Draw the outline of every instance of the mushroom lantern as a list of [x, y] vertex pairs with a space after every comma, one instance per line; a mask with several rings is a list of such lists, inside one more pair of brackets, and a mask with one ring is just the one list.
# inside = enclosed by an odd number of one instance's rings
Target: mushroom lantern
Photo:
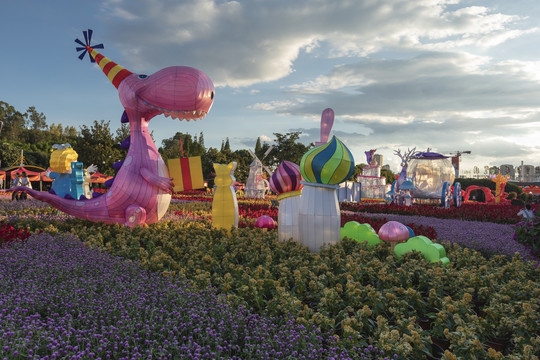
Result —
[[389, 221], [381, 226], [378, 232], [378, 235], [380, 239], [391, 244], [391, 249], [393, 250], [397, 243], [404, 242], [409, 239], [410, 235], [408, 227], [399, 222], [395, 221]]
[[308, 247], [311, 251], [318, 252], [324, 243], [334, 244], [340, 241], [341, 219], [337, 194], [338, 184], [347, 180], [353, 173], [355, 164], [352, 154], [348, 148], [338, 139], [334, 136], [328, 143], [316, 147], [305, 153], [301, 160], [300, 170], [305, 181], [300, 182], [304, 185], [300, 201], [299, 216], [300, 242]]
[[272, 175], [269, 182], [270, 188], [278, 194], [279, 207], [278, 212], [278, 232], [279, 240], [285, 241], [291, 238], [298, 241], [300, 237], [299, 230], [298, 217], [300, 201], [300, 196], [302, 192], [303, 185], [300, 183], [303, 179], [298, 165], [289, 161], [283, 161]]
[[274, 229], [276, 226], [275, 222], [272, 217], [271, 217], [267, 215], [261, 215], [255, 222], [255, 227], [263, 229], [264, 232], [268, 229]]

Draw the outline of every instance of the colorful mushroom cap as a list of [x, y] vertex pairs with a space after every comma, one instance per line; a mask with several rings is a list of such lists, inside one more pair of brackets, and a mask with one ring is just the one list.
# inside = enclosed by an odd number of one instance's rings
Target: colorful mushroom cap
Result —
[[401, 223], [396, 221], [389, 221], [381, 226], [378, 232], [378, 235], [381, 240], [389, 242], [404, 242], [409, 239], [410, 235], [409, 228]]
[[272, 175], [269, 182], [270, 188], [279, 195], [280, 194], [293, 191], [297, 191], [301, 190], [303, 186], [300, 182], [303, 179], [298, 165], [292, 162], [288, 161], [283, 161]]
[[334, 136], [331, 141], [323, 145], [318, 146], [308, 151], [302, 158], [300, 165], [300, 171], [305, 180], [309, 182], [316, 183], [334, 185], [344, 182], [353, 174], [355, 165], [353, 156], [349, 149], [338, 139]]

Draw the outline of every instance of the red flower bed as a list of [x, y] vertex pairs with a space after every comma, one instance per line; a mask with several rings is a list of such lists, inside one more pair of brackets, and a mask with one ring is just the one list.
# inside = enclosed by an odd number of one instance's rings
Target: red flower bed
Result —
[[[522, 207], [510, 205], [499, 205], [479, 203], [466, 203], [459, 207], [452, 207], [447, 209], [431, 205], [415, 205], [409, 207], [389, 204], [342, 203], [340, 206], [342, 210], [357, 212], [379, 213], [390, 214], [433, 217], [445, 219], [453, 219], [511, 224], [518, 223], [521, 219], [517, 214]], [[532, 207], [539, 207], [538, 204]]]
[[8, 224], [0, 224], [0, 246], [20, 241], [26, 239], [32, 234], [25, 229], [16, 229], [12, 226]]
[[[256, 219], [264, 215], [272, 217], [277, 224], [278, 216], [278, 208], [259, 200], [254, 200], [249, 202], [243, 201], [239, 203], [239, 228], [254, 228]], [[367, 223], [371, 225], [375, 231], [378, 231], [382, 225], [389, 221], [384, 218], [376, 219], [363, 216], [357, 213], [341, 213], [341, 226], [350, 221], [356, 221], [360, 223]], [[403, 224], [408, 226], [414, 231], [415, 235], [422, 235], [427, 237], [430, 239], [437, 239], [437, 234], [434, 228], [409, 223], [407, 224]], [[180, 210], [182, 211], [176, 211], [175, 214], [185, 216], [192, 212]]]

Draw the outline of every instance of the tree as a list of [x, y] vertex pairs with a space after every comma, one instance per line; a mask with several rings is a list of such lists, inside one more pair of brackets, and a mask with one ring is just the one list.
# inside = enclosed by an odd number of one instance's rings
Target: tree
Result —
[[0, 160], [3, 168], [13, 165], [19, 165], [17, 161], [20, 157], [21, 148], [18, 147], [11, 143], [6, 142], [2, 142], [0, 145]]
[[386, 184], [391, 184], [396, 180], [396, 176], [391, 170], [387, 169], [381, 169], [381, 176], [385, 177], [386, 179]]
[[114, 172], [112, 165], [116, 162], [125, 159], [125, 154], [121, 150], [116, 138], [112, 134], [110, 128], [110, 121], [105, 122], [103, 119], [99, 123], [96, 119], [93, 125], [90, 129], [85, 125], [81, 126], [81, 132], [75, 150], [78, 154], [78, 161], [82, 162], [86, 166], [93, 164], [97, 165], [100, 172], [111, 176]]
[[160, 147], [158, 151], [159, 151], [164, 161], [171, 159], [183, 157], [204, 156], [206, 152], [206, 148], [198, 142], [196, 137], [192, 138], [191, 134], [186, 134], [178, 132], [171, 138], [162, 140], [162, 147]]
[[[78, 133], [75, 127], [73, 126], [68, 126], [65, 128], [63, 133], [65, 137], [70, 138], [76, 138], [78, 135]], [[129, 130], [128, 128], [128, 132], [129, 134]]]
[[3, 139], [14, 141], [19, 141], [25, 125], [25, 119], [23, 114], [18, 111], [12, 106], [5, 102], [0, 101], [0, 119], [3, 123], [3, 129], [1, 134]]
[[42, 113], [38, 113], [35, 108], [34, 106], [30, 106], [27, 110], [24, 116], [27, 120], [27, 127], [28, 127], [33, 130], [45, 130], [47, 129], [46, 118], [44, 114]]
[[204, 139], [203, 132], [200, 132], [200, 133], [199, 137], [198, 142], [201, 147], [201, 148], [205, 149]]
[[53, 137], [60, 138], [63, 136], [63, 128], [62, 124], [55, 125], [57, 124], [53, 123], [52, 123], [49, 129], [49, 131]]
[[253, 158], [248, 150], [242, 149], [243, 150], [238, 150], [232, 153], [231, 161], [235, 161], [237, 163], [237, 167], [234, 174], [235, 177], [238, 182], [246, 183], [247, 179], [249, 175], [250, 166], [253, 161]]
[[350, 181], [356, 181], [358, 175], [361, 175], [363, 170], [363, 167], [367, 166], [367, 164], [357, 164], [359, 165], [355, 165], [353, 173], [349, 179], [347, 180]]
[[254, 153], [260, 158], [265, 153], [263, 152], [262, 151], [262, 147], [260, 137], [258, 137], [255, 146]]
[[287, 160], [299, 165], [302, 157], [314, 144], [305, 145], [298, 141], [301, 132], [290, 132], [286, 134], [274, 133], [276, 145], [269, 155], [265, 158], [265, 164], [275, 169], [282, 161]]
[[130, 132], [129, 125], [126, 123], [122, 123], [120, 129], [119, 127], [116, 131], [116, 136], [115, 140], [117, 144], [121, 144], [123, 141], [129, 137], [130, 137]]
[[215, 174], [213, 166], [214, 163], [221, 164], [227, 164], [230, 162], [225, 153], [216, 149], [211, 147], [206, 152], [205, 156], [202, 157], [202, 164], [203, 174], [204, 178], [208, 180], [208, 185], [211, 189], [214, 184], [214, 180]]
[[49, 156], [50, 155], [45, 152], [37, 151], [26, 151], [24, 152], [25, 164], [28, 164], [38, 166], [46, 170], [49, 166]]

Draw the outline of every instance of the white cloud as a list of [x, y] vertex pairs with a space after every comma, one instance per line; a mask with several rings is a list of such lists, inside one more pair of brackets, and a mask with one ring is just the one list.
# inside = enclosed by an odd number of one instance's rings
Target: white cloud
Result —
[[[104, 6], [106, 10], [105, 22], [109, 25], [111, 36], [127, 55], [136, 52], [145, 56], [126, 58], [134, 68], [158, 68], [166, 66], [175, 58], [181, 63], [199, 67], [211, 75], [217, 85], [242, 86], [281, 79], [293, 71], [294, 62], [302, 50], [317, 55], [345, 56], [367, 56], [384, 48], [409, 49], [436, 48], [438, 44], [446, 49], [459, 46], [470, 45], [489, 47], [522, 34], [521, 30], [510, 30], [509, 26], [521, 19], [517, 16], [491, 12], [485, 7], [456, 8], [458, 1], [430, 0], [390, 0], [338, 1], [315, 0], [247, 1], [188, 0], [180, 2], [173, 0], [107, 0]], [[319, 46], [326, 43], [324, 50]]]
[[[540, 151], [535, 136], [540, 136], [540, 128], [531, 125], [540, 122], [540, 64], [534, 57], [520, 58], [513, 52], [505, 53], [504, 44], [517, 44], [516, 40], [538, 35], [538, 27], [526, 17], [528, 10], [510, 12], [506, 1], [462, 0], [366, 0], [358, 1], [296, 0], [253, 1], [201, 0], [108, 0], [106, 22], [110, 32], [109, 37], [116, 42], [133, 71], [154, 69], [177, 64], [197, 67], [209, 74], [215, 84], [239, 97], [249, 94], [242, 107], [253, 112], [263, 112], [290, 118], [306, 143], [318, 140], [319, 130], [313, 126], [324, 108], [332, 107], [336, 114], [335, 129], [360, 156], [369, 148], [377, 148], [391, 159], [393, 149], [410, 147], [442, 149], [447, 152], [470, 149], [474, 152], [467, 159], [486, 159], [490, 156], [507, 161], [531, 157]], [[257, 89], [243, 88], [257, 84]]]

